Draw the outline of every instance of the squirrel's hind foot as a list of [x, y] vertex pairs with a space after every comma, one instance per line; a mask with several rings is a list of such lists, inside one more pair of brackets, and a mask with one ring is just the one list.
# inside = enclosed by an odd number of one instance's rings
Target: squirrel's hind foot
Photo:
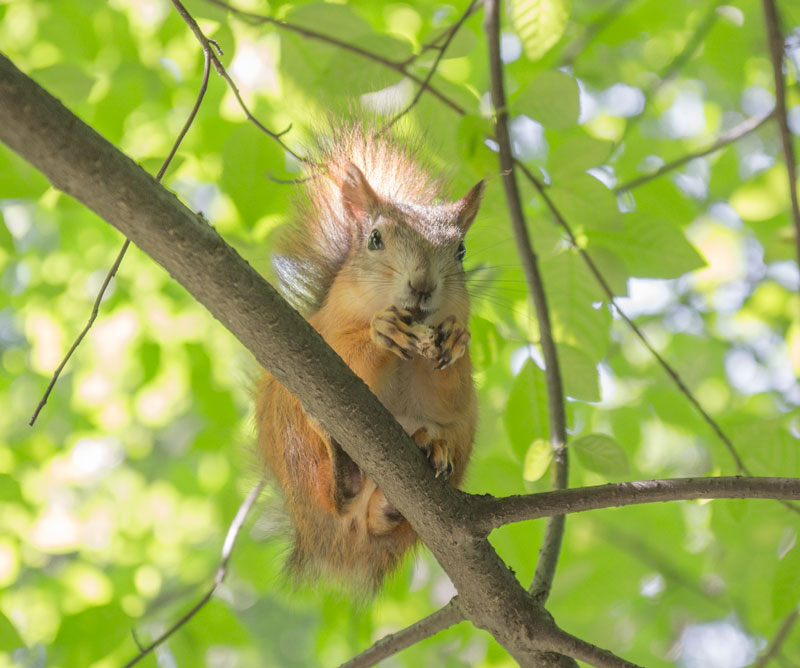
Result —
[[446, 480], [453, 474], [455, 468], [451, 449], [445, 439], [432, 439], [429, 434], [427, 428], [421, 427], [414, 432], [412, 437], [419, 447], [423, 450], [430, 462], [435, 472], [437, 478], [441, 476]]

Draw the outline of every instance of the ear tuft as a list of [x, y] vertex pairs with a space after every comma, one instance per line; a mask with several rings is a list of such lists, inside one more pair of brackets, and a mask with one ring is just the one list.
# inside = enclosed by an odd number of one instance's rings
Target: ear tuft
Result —
[[481, 180], [463, 197], [456, 203], [456, 208], [458, 212], [457, 224], [465, 233], [474, 220], [478, 212], [484, 191], [485, 183]]
[[346, 168], [343, 182], [341, 188], [342, 202], [344, 207], [359, 223], [363, 223], [379, 207], [380, 199], [369, 184], [360, 169], [350, 161]]

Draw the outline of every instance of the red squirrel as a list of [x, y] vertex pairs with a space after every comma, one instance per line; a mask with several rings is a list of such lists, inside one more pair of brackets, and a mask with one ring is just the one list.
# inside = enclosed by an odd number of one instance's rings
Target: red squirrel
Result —
[[[446, 201], [442, 182], [430, 174], [412, 147], [372, 129], [354, 125], [338, 129], [318, 146], [313, 175], [301, 184], [293, 222], [272, 260], [284, 294], [381, 401], [426, 454], [436, 474], [459, 486], [464, 476], [476, 429], [476, 403], [468, 344], [469, 300], [462, 263], [465, 253], [464, 238], [478, 211], [484, 184], [480, 182], [458, 201]], [[375, 590], [417, 541], [414, 530], [328, 433], [302, 410], [300, 402], [267, 372], [259, 382], [256, 410], [259, 448], [282, 493], [293, 530], [293, 548], [287, 564], [290, 573], [300, 578], [322, 575]]]

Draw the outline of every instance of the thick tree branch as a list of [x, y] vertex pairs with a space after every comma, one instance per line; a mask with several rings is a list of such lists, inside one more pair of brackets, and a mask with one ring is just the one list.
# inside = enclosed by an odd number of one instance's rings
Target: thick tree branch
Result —
[[664, 164], [654, 172], [640, 176], [615, 188], [614, 193], [620, 194], [638, 187], [680, 167], [692, 160], [711, 154], [755, 131], [772, 118], [775, 110], [760, 118], [754, 117], [746, 120], [722, 135], [712, 144], [703, 150], [691, 153]]
[[474, 526], [486, 532], [505, 524], [561, 514], [565, 514], [605, 508], [669, 501], [700, 499], [746, 498], [784, 500], [789, 499], [800, 500], [800, 478], [747, 477], [729, 476], [724, 477], [660, 479], [628, 482], [498, 498], [490, 496], [473, 496], [470, 502]]
[[383, 490], [389, 500], [410, 522], [448, 574], [459, 593], [460, 606], [465, 618], [493, 635], [521, 665], [531, 665], [539, 652], [551, 650], [560, 633], [549, 614], [522, 588], [485, 538], [475, 535], [470, 525], [468, 496], [436, 477], [421, 451], [366, 386], [293, 308], [208, 225], [151, 177], [0, 55], [0, 140], [44, 173], [54, 186], [81, 201], [114, 226], [163, 267], [238, 338], [286, 388], [300, 398], [305, 411], [316, 418]]
[[[554, 454], [552, 484], [555, 489], [565, 489], [568, 484], [568, 457], [566, 449], [566, 418], [564, 392], [555, 344], [553, 338], [546, 296], [535, 252], [527, 230], [518, 187], [508, 128], [508, 114], [503, 79], [502, 61], [500, 55], [500, 33], [499, 0], [487, 0], [485, 4], [485, 23], [489, 52], [492, 99], [495, 111], [496, 136], [498, 141], [500, 165], [513, 231], [528, 285], [532, 294], [539, 325], [540, 339], [545, 366], [550, 427], [550, 439]], [[531, 591], [538, 600], [545, 602], [552, 586], [564, 532], [564, 517], [554, 517], [548, 522], [538, 560]]]
[[800, 263], [800, 204], [798, 204], [797, 179], [795, 157], [791, 131], [788, 125], [786, 102], [786, 94], [783, 68], [784, 42], [780, 27], [780, 20], [776, 6], [775, 0], [762, 0], [768, 37], [769, 48], [774, 76], [776, 101], [775, 112], [780, 131], [780, 135], [789, 184], [792, 218], [795, 229], [795, 240], [799, 265]]
[[442, 608], [421, 620], [402, 630], [386, 636], [378, 641], [374, 645], [340, 666], [340, 668], [367, 668], [374, 665], [380, 661], [393, 655], [458, 623], [464, 619], [458, 606], [458, 600], [455, 596], [451, 601]]

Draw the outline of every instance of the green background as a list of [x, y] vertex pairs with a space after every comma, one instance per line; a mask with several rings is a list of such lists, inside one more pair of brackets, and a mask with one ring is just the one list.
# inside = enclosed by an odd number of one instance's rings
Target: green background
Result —
[[[26, 425], [53, 370], [87, 319], [94, 297], [123, 240], [116, 231], [50, 185], [19, 157], [0, 146], [0, 596], [0, 666], [118, 666], [137, 652], [131, 629], [145, 644], [183, 614], [211, 586], [227, 526], [259, 473], [251, 411], [257, 366], [240, 344], [139, 250], [131, 248], [104, 302], [94, 328], [70, 362], [34, 428]], [[800, 476], [800, 301], [787, 178], [775, 122], [709, 156], [617, 196], [612, 189], [666, 162], [704, 148], [737, 123], [771, 109], [774, 85], [760, 1], [629, 0], [518, 1], [514, 15], [504, 14], [505, 75], [518, 157], [537, 174], [610, 285], [647, 336], [732, 439], [747, 467], [758, 475]], [[570, 516], [549, 608], [563, 629], [647, 666], [740, 666], [770, 639], [800, 596], [800, 517], [773, 501], [718, 501], [659, 504]], [[454, 197], [488, 177], [486, 200], [466, 243], [473, 313], [470, 325], [481, 426], [465, 488], [497, 496], [549, 488], [545, 375], [528, 353], [539, 334], [515, 249], [490, 136], [487, 53], [481, 10], [465, 21], [431, 82], [465, 111], [463, 117], [426, 93], [398, 130], [422, 138], [432, 163], [451, 178]], [[529, 184], [522, 181], [523, 204], [543, 273], [565, 381], [572, 453], [571, 486], [660, 477], [737, 473], [730, 454], [620, 318]], [[0, 48], [23, 70], [149, 171], [156, 173], [193, 105], [202, 77], [203, 52], [167, 0], [14, 0], [0, 4]], [[453, 592], [446, 576], [423, 548], [370, 603], [331, 590], [291, 590], [280, 573], [287, 545], [272, 493], [266, 493], [236, 546], [227, 581], [209, 605], [142, 666], [333, 666], [445, 604]], [[270, 24], [255, 26], [201, 0], [185, 6], [224, 51], [222, 58], [257, 118], [299, 152], [329, 114], [366, 113], [378, 91], [391, 87], [406, 104], [418, 86], [384, 64]], [[269, 277], [271, 240], [288, 214], [292, 188], [276, 181], [298, 177], [297, 163], [246, 119], [222, 80], [212, 71], [208, 94], [163, 183], [209, 220], [250, 262]], [[236, 6], [325, 33], [399, 63], [418, 53], [408, 70], [424, 79], [437, 52], [420, 48], [459, 18], [465, 7], [435, 3], [320, 3], [240, 1]], [[514, 663], [490, 636], [464, 623], [397, 655], [386, 666], [510, 666]], [[505, 527], [491, 536], [494, 545], [524, 584], [531, 580], [544, 524], [540, 521]], [[800, 8], [783, 1], [788, 97], [795, 130], [800, 126]], [[739, 662], [691, 664], [692, 632], [716, 655], [737, 647]], [[800, 631], [782, 648], [789, 667], [800, 657]]]

